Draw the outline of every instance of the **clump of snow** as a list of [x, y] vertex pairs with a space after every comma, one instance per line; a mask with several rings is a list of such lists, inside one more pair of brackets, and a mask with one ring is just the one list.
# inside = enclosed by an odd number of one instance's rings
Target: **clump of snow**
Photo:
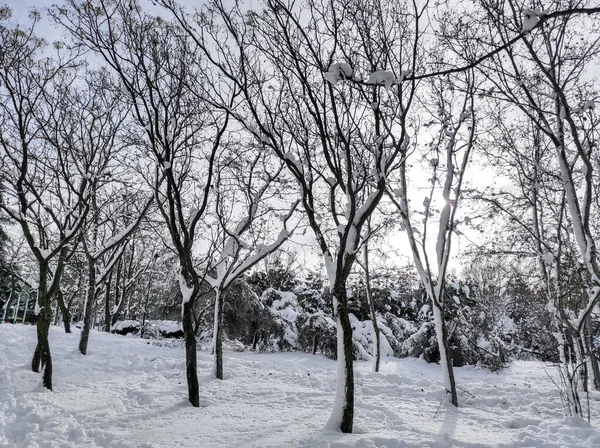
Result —
[[539, 22], [541, 17], [542, 17], [543, 13], [539, 8], [535, 8], [531, 9], [523, 9], [522, 28], [522, 32], [527, 32], [532, 30]]
[[336, 85], [340, 80], [345, 79], [351, 79], [353, 75], [353, 70], [350, 64], [346, 63], [334, 63], [329, 67], [328, 71], [324, 75], [325, 80], [326, 80], [332, 84]]
[[[192, 286], [191, 288], [187, 286], [187, 283], [182, 273], [179, 276], [179, 282], [180, 290], [182, 294], [182, 304], [188, 303], [189, 302], [194, 291], [194, 289]], [[182, 308], [182, 313], [183, 311], [183, 306]]]
[[138, 329], [141, 327], [141, 323], [139, 321], [135, 320], [121, 320], [123, 321], [119, 321], [113, 325], [111, 329], [116, 332], [124, 331], [126, 329], [132, 329], [130, 328]]
[[543, 261], [547, 264], [552, 264], [554, 261], [554, 256], [551, 252], [547, 252], [542, 255], [542, 257]]
[[384, 70], [380, 70], [374, 72], [369, 75], [367, 82], [368, 84], [383, 85], [387, 90], [395, 83], [399, 83], [399, 80], [396, 80], [393, 73], [390, 71]]

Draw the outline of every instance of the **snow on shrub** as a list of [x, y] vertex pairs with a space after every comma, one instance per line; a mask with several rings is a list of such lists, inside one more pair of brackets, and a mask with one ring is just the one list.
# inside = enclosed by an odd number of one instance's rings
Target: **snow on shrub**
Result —
[[122, 335], [133, 334], [138, 334], [141, 327], [141, 323], [136, 320], [122, 320], [124, 321], [119, 321], [114, 324], [111, 329], [111, 332]]
[[298, 335], [296, 323], [299, 314], [296, 309], [298, 305], [295, 293], [278, 291], [272, 288], [268, 288], [262, 293], [261, 300], [270, 312], [274, 319], [275, 328], [278, 328], [277, 334], [272, 335], [269, 340], [273, 350], [277, 351], [292, 348], [297, 348], [298, 342]]
[[[353, 331], [354, 355], [356, 359], [369, 360], [374, 356], [374, 348], [375, 334], [372, 320], [360, 321], [352, 314], [350, 314], [350, 320]], [[380, 348], [381, 358], [392, 356], [394, 356], [394, 352], [387, 338], [389, 336], [395, 339], [395, 337], [388, 328], [388, 332], [387, 336], [383, 331], [380, 330]], [[385, 325], [383, 320], [379, 318], [377, 320], [380, 326]]]

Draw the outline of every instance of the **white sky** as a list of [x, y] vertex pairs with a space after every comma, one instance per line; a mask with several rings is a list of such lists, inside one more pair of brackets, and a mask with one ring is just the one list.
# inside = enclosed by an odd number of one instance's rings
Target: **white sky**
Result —
[[[0, 1], [13, 9], [13, 21], [24, 24], [29, 23], [28, 14], [33, 7], [42, 10], [42, 19], [37, 28], [37, 34], [49, 41], [62, 40], [62, 31], [46, 18], [43, 9], [48, 8], [55, 4], [61, 5], [62, 1], [58, 0], [4, 0]], [[409, 250], [404, 232], [396, 231], [388, 231], [385, 238], [385, 245], [390, 252], [389, 264], [394, 264], [401, 266], [412, 263], [412, 257]], [[305, 236], [295, 235], [287, 246], [296, 251], [304, 264], [314, 268], [321, 262], [321, 258], [310, 246], [312, 242], [312, 234], [309, 230]], [[468, 183], [481, 185], [493, 180], [493, 172], [471, 164], [466, 177]], [[462, 266], [457, 255], [460, 249], [465, 249], [469, 243], [465, 238], [453, 235], [453, 256], [450, 262], [450, 271], [454, 270], [460, 272]], [[426, 194], [426, 191], [411, 192], [412, 206], [418, 208]], [[191, 9], [199, 6], [204, 2], [196, 0], [180, 0], [180, 3]], [[430, 173], [422, 171], [422, 180], [415, 179], [420, 175], [413, 171], [410, 177], [417, 183], [426, 183], [425, 179], [429, 177]], [[143, 9], [154, 10], [159, 14], [162, 8], [152, 6], [148, 0], [140, 0]], [[479, 239], [479, 232], [460, 229], [465, 232], [468, 238], [475, 241]], [[469, 211], [465, 202], [459, 206], [458, 217], [468, 215]], [[434, 218], [431, 224], [432, 233], [437, 234], [437, 222]], [[433, 255], [435, 241], [432, 239], [429, 249]], [[379, 264], [377, 260], [370, 260], [374, 268]], [[247, 4], [251, 7], [253, 2], [251, 1]]]

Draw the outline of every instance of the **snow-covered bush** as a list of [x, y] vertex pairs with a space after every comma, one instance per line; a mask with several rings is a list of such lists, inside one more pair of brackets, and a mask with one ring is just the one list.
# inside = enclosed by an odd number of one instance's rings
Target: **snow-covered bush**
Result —
[[[375, 336], [373, 324], [371, 320], [360, 321], [351, 313], [350, 320], [353, 331], [354, 351], [354, 356], [356, 359], [369, 360], [374, 356], [374, 346]], [[382, 358], [394, 356], [394, 351], [389, 342], [385, 333], [380, 328], [380, 353]], [[379, 327], [385, 326], [383, 319], [377, 319]], [[388, 334], [392, 339], [397, 340], [396, 336], [388, 332]]]
[[428, 321], [422, 323], [415, 332], [402, 342], [399, 353], [400, 356], [422, 357], [426, 362], [438, 362], [440, 358], [439, 350], [436, 337], [434, 322], [432, 321]]
[[332, 359], [336, 359], [336, 328], [335, 321], [329, 316], [320, 311], [315, 313], [306, 313], [299, 315], [297, 320], [298, 338], [298, 348], [305, 352], [309, 352], [315, 354], [319, 352]]
[[136, 320], [122, 320], [124, 321], [119, 321], [114, 324], [112, 328], [111, 332], [122, 335], [133, 334], [138, 334], [141, 327], [141, 323]]
[[391, 313], [386, 313], [384, 319], [378, 320], [380, 330], [382, 334], [386, 338], [392, 349], [395, 356], [400, 357], [405, 356], [409, 356], [403, 346], [404, 342], [412, 335], [416, 332], [418, 327], [415, 322], [409, 321], [403, 318], [395, 316]]
[[514, 324], [507, 314], [503, 303], [481, 293], [477, 287], [454, 280], [448, 283], [446, 291], [447, 312], [450, 317], [452, 323], [450, 327], [450, 346], [454, 365], [458, 366], [478, 364], [495, 372], [507, 366], [510, 361], [511, 347], [511, 335], [514, 330]]
[[277, 351], [297, 348], [298, 342], [298, 335], [296, 323], [299, 313], [297, 309], [298, 305], [295, 293], [278, 291], [272, 288], [268, 288], [261, 296], [261, 300], [264, 305], [269, 311], [273, 317], [273, 321], [271, 328], [275, 330], [268, 339], [269, 345], [273, 350]]
[[145, 338], [155, 339], [168, 338], [182, 338], [184, 337], [182, 322], [170, 320], [147, 320], [141, 328], [140, 331], [141, 336]]

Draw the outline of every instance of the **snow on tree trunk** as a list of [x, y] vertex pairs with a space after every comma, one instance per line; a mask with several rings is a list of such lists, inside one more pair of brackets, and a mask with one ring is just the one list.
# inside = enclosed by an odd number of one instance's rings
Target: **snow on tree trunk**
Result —
[[340, 430], [344, 433], [351, 433], [353, 427], [354, 403], [353, 347], [352, 329], [348, 314], [347, 307], [346, 289], [345, 285], [339, 281], [335, 283], [339, 286], [333, 288], [333, 305], [336, 316], [337, 344], [337, 378], [335, 399], [333, 410], [326, 427], [335, 430]]
[[443, 373], [444, 385], [446, 392], [450, 394], [452, 404], [458, 407], [458, 403], [456, 387], [452, 365], [452, 361], [448, 345], [448, 340], [447, 327], [443, 315], [443, 311], [437, 302], [433, 299], [433, 313], [436, 332], [440, 355], [440, 361]]
[[8, 310], [9, 310], [11, 301], [14, 294], [15, 285], [14, 276], [13, 276], [11, 284], [11, 290], [9, 296], [6, 301], [4, 305], [2, 320], [0, 323], [5, 321], [7, 316]]

